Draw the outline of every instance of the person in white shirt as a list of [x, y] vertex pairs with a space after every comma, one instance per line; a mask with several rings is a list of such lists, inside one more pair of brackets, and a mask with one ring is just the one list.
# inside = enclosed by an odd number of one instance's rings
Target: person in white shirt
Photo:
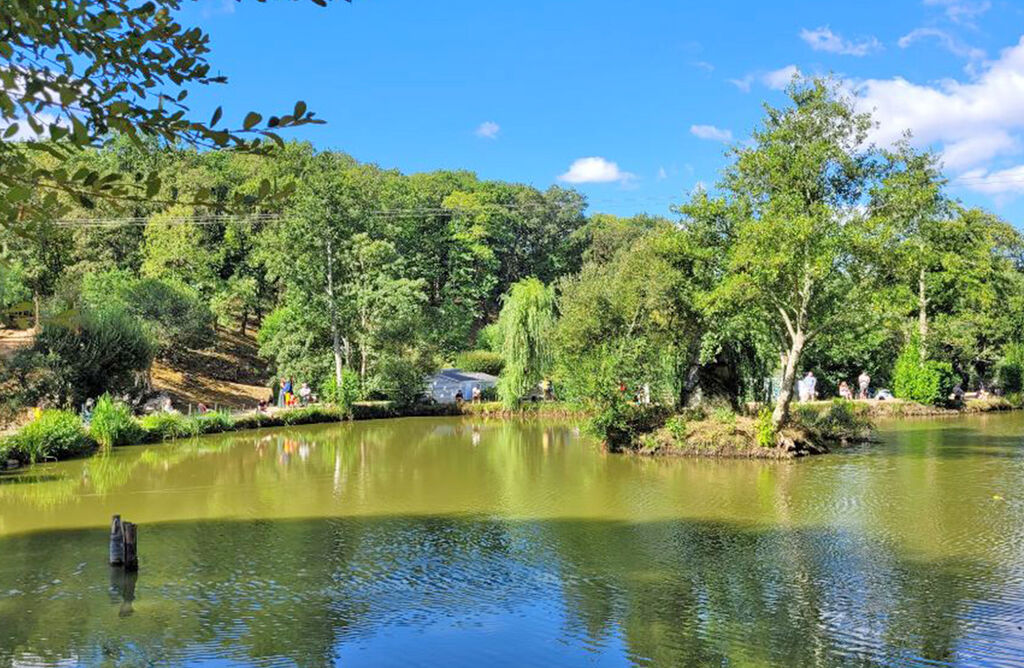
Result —
[[868, 399], [868, 391], [870, 383], [870, 377], [864, 369], [858, 378], [859, 393], [858, 398], [861, 399]]

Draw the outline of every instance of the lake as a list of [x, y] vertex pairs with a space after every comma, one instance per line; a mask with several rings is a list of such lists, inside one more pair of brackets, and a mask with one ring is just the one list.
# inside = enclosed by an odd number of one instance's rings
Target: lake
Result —
[[[731, 461], [645, 458], [605, 454], [572, 423], [477, 421], [461, 418], [414, 418], [244, 432], [152, 446], [122, 448], [104, 456], [0, 474], [0, 665], [574, 665], [599, 666], [642, 665], [893, 665], [1024, 666], [1024, 413], [881, 424], [878, 444], [799, 461]], [[110, 517], [116, 512], [139, 524], [140, 573], [129, 577], [106, 564]]]

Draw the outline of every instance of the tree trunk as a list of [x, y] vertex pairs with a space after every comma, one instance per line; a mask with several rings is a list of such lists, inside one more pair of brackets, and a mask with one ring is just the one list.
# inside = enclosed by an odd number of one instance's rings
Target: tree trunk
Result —
[[41, 331], [41, 298], [38, 291], [33, 291], [34, 322], [33, 331], [38, 335]]
[[329, 302], [330, 322], [332, 341], [332, 348], [335, 365], [335, 375], [336, 387], [340, 390], [343, 385], [342, 367], [343, 355], [339, 325], [337, 319], [337, 314], [335, 300], [333, 276], [333, 261], [332, 244], [329, 239], [326, 246], [327, 258], [327, 294]]
[[925, 279], [925, 270], [922, 266], [919, 273], [918, 290], [919, 323], [919, 335], [920, 339], [919, 348], [919, 354], [921, 362], [925, 361], [927, 357], [927, 350], [926, 341], [928, 334], [927, 307], [927, 303]]
[[246, 332], [248, 316], [248, 309], [243, 309], [241, 316], [240, 325], [240, 335], [245, 336]]
[[793, 394], [799, 360], [805, 341], [804, 335], [800, 330], [792, 338], [789, 351], [783, 355], [783, 375], [780, 390], [772, 416], [772, 426], [777, 429], [784, 425], [789, 419], [789, 409]]
[[359, 344], [360, 364], [360, 377], [361, 381], [365, 382], [368, 364], [368, 352], [366, 344], [366, 339], [368, 318], [366, 312], [365, 305], [360, 311], [360, 315], [361, 339]]

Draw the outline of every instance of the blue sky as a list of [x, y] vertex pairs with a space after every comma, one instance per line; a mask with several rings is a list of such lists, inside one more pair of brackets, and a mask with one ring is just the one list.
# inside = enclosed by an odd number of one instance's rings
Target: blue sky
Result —
[[229, 84], [193, 92], [192, 105], [200, 118], [221, 103], [227, 118], [239, 119], [248, 109], [282, 113], [300, 98], [329, 123], [289, 133], [321, 147], [344, 150], [359, 159], [408, 172], [460, 168], [476, 171], [482, 178], [524, 182], [542, 188], [558, 182], [586, 193], [593, 211], [666, 213], [699, 183], [713, 184], [724, 164], [727, 142], [742, 140], [759, 119], [763, 101], [782, 103], [781, 86], [795, 69], [810, 74], [834, 72], [857, 94], [860, 106], [875, 110], [880, 126], [873, 139], [888, 143], [909, 126], [921, 144], [943, 153], [955, 197], [990, 208], [1018, 224], [1024, 217], [1024, 4], [997, 0], [933, 0], [833, 2], [731, 1], [711, 3], [661, 1], [357, 0], [321, 8], [309, 2], [236, 3], [231, 0], [203, 0], [185, 4], [182, 21], [203, 26], [210, 33], [214, 68], [229, 77]]

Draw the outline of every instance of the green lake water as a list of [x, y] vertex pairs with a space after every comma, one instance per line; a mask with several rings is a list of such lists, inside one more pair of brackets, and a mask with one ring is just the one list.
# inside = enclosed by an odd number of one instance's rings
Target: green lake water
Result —
[[[406, 419], [247, 432], [153, 446], [121, 448], [108, 455], [0, 474], [0, 665], [508, 665], [661, 666], [1024, 665], [1024, 414], [880, 424], [880, 443], [832, 455], [787, 462], [650, 459], [604, 454], [569, 422], [482, 422], [453, 418]], [[106, 565], [109, 519], [115, 512], [139, 524], [140, 573], [129, 578]]]

